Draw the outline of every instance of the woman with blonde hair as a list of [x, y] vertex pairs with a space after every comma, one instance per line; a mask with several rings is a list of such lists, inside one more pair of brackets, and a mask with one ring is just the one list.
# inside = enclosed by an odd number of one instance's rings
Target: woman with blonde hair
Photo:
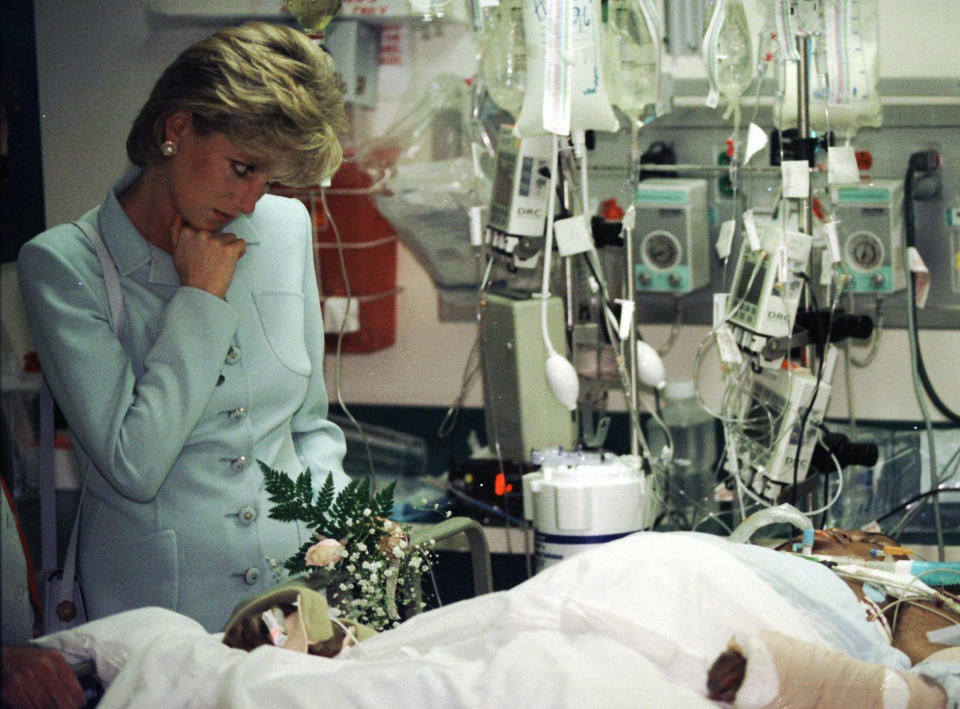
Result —
[[[189, 615], [211, 630], [220, 630], [236, 603], [277, 583], [277, 564], [308, 539], [295, 525], [271, 520], [258, 461], [294, 474], [309, 467], [318, 483], [332, 471], [339, 489], [348, 482], [342, 467], [344, 434], [327, 419], [328, 403], [322, 376], [323, 328], [313, 260], [311, 220], [301, 202], [264, 193], [273, 180], [296, 186], [317, 183], [334, 172], [343, 158], [337, 136], [348, 127], [331, 58], [299, 31], [284, 26], [255, 22], [223, 29], [187, 48], [163, 73], [135, 121], [126, 144], [134, 169], [110, 188], [104, 201], [75, 223], [59, 225], [35, 237], [22, 248], [18, 264], [22, 292], [43, 373], [69, 425], [88, 476], [81, 514], [79, 567], [91, 619], [135, 607], [158, 605]], [[119, 277], [123, 316], [118, 328], [108, 302], [110, 283], [92, 241], [99, 234]]]

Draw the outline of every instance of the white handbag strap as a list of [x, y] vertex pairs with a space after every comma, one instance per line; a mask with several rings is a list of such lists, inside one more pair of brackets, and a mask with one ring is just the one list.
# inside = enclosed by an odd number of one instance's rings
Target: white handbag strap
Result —
[[[45, 569], [50, 570], [57, 568], [56, 533], [56, 491], [54, 453], [54, 407], [53, 398], [45, 379], [41, 384], [40, 439], [39, 463], [41, 478], [41, 534], [42, 564]], [[96, 229], [87, 222], [79, 221], [73, 223], [82, 231], [94, 247], [100, 262], [106, 287], [112, 328], [119, 339], [123, 330], [125, 318], [121, 286], [117, 267], [106, 246]], [[75, 573], [80, 514], [89, 475], [90, 462], [84, 471], [81, 492], [64, 563], [60, 601], [69, 600], [73, 592], [73, 578]]]
[[118, 269], [114, 261], [96, 228], [84, 221], [73, 222], [85, 235], [94, 247], [100, 262], [106, 287], [113, 331], [119, 338], [124, 329], [125, 321], [125, 315]]

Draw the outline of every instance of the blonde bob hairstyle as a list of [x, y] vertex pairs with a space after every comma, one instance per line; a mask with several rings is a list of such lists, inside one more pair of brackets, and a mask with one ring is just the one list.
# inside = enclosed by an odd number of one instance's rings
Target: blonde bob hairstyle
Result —
[[339, 82], [334, 73], [332, 58], [301, 32], [289, 27], [261, 22], [251, 22], [223, 29], [185, 49], [164, 71], [131, 128], [126, 145], [129, 158], [137, 166], [155, 165], [161, 161], [160, 145], [165, 139], [165, 119], [179, 109], [192, 112], [194, 129], [201, 133], [220, 131], [234, 144], [262, 159], [257, 165], [273, 179], [292, 186], [314, 185], [335, 172], [343, 158], [338, 137], [348, 126]]

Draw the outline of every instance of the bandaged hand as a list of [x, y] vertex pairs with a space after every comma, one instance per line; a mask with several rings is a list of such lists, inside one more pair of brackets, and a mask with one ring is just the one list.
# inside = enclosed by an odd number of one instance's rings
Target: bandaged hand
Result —
[[[771, 631], [764, 631], [754, 634], [737, 634], [731, 641], [727, 652], [721, 655], [708, 672], [708, 696], [713, 699], [733, 702], [733, 706], [748, 709], [783, 707], [798, 709], [821, 707], [864, 707], [901, 706], [910, 709], [941, 709], [946, 706], [946, 693], [936, 682], [922, 675], [898, 670], [856, 659], [848, 655]], [[737, 682], [741, 667], [736, 655], [743, 658], [742, 682]]]

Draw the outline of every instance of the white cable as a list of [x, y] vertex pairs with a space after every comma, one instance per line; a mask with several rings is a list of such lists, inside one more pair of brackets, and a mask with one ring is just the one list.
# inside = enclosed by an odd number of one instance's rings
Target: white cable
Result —
[[330, 620], [340, 628], [353, 643], [353, 645], [349, 646], [366, 657], [371, 656], [361, 646], [359, 640], [350, 628], [336, 617], [330, 614]]
[[353, 296], [351, 292], [343, 250], [343, 243], [336, 223], [326, 201], [326, 188], [321, 187], [320, 192], [321, 204], [334, 234], [344, 286], [346, 298], [345, 310], [338, 334], [335, 361], [335, 389], [337, 402], [361, 435], [370, 471], [371, 488], [376, 489], [376, 473], [369, 441], [366, 432], [349, 409], [343, 399], [341, 387], [342, 381], [342, 344], [345, 334], [347, 316]]

